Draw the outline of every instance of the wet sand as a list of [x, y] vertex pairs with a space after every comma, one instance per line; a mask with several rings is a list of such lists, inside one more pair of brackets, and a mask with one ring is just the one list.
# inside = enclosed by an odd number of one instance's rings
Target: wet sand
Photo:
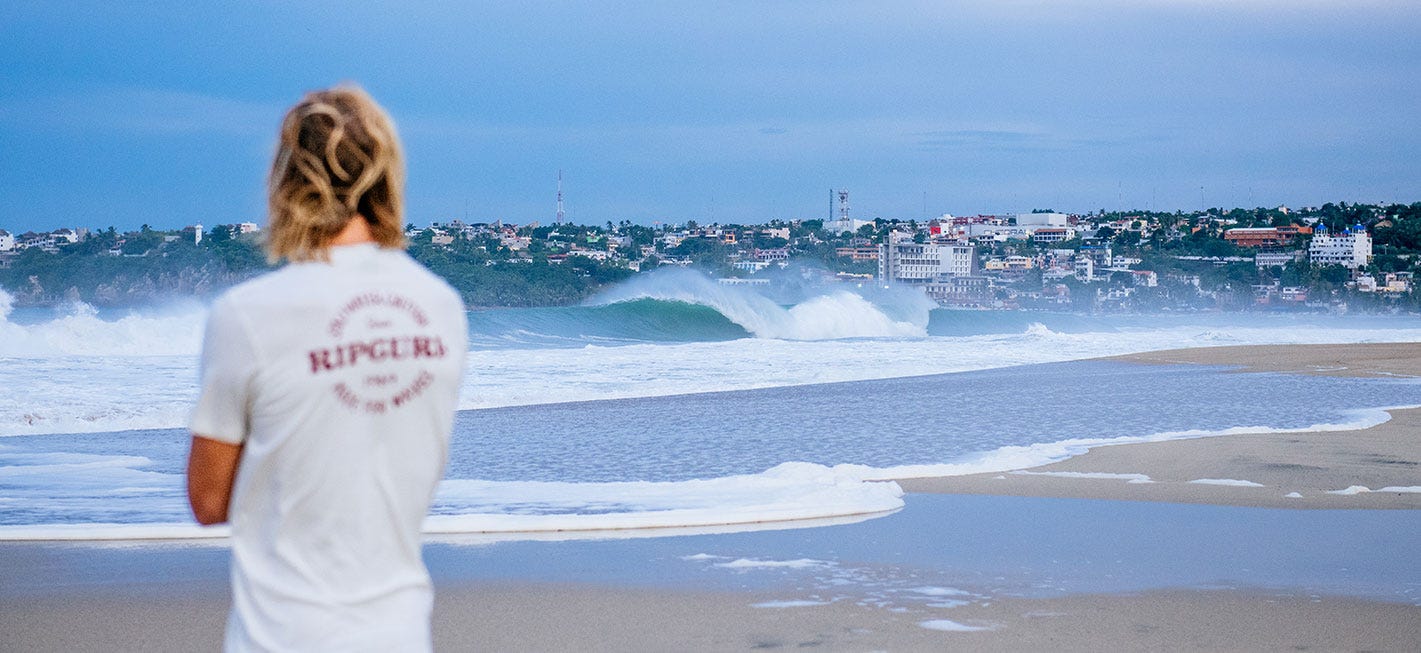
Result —
[[[1030, 598], [1004, 593], [945, 610], [909, 605], [886, 606], [830, 596], [826, 605], [755, 606], [787, 595], [759, 588], [709, 590], [706, 585], [684, 580], [659, 587], [630, 587], [615, 583], [573, 584], [533, 580], [533, 573], [513, 570], [508, 581], [470, 580], [436, 574], [435, 638], [437, 650], [559, 651], [778, 650], [788, 649], [921, 651], [926, 650], [1414, 650], [1421, 639], [1421, 594], [1406, 602], [1385, 602], [1291, 590], [1233, 587]], [[1421, 486], [1421, 410], [1395, 410], [1391, 422], [1359, 431], [1242, 434], [1200, 439], [1107, 447], [1023, 474], [997, 474], [903, 482], [909, 491], [1296, 508], [1421, 509], [1421, 493], [1395, 491], [1329, 494], [1355, 485], [1373, 489]], [[11, 578], [10, 587], [0, 586], [0, 651], [218, 650], [228, 602], [222, 550], [195, 548], [164, 553], [164, 569], [144, 568], [145, 579], [65, 575], [45, 545], [0, 544], [0, 579]], [[1240, 365], [1254, 371], [1421, 377], [1421, 344], [1228, 348], [1160, 352], [1124, 358], [1142, 364]], [[611, 565], [611, 574], [647, 573], [599, 557], [600, 546], [587, 546], [587, 564]], [[890, 531], [872, 545], [907, 551], [924, 545]], [[1374, 541], [1367, 546], [1414, 547], [1415, 532], [1397, 532], [1395, 541]], [[1421, 572], [1405, 564], [1395, 572], [1421, 592]], [[802, 531], [805, 537], [836, 538], [844, 531], [831, 527]], [[5, 570], [23, 568], [37, 581], [19, 585]], [[1146, 475], [1151, 483], [1130, 483], [1125, 476], [1082, 478], [1080, 474]], [[106, 571], [105, 553], [100, 550], [94, 568]], [[929, 514], [921, 519], [950, 521], [954, 515]], [[460, 555], [484, 555], [475, 547]]]
[[[1409, 651], [1421, 640], [1421, 607], [1340, 599], [1221, 591], [1179, 591], [1124, 595], [1093, 595], [1048, 599], [1010, 599], [954, 609], [950, 623], [933, 613], [895, 612], [849, 603], [783, 608], [756, 608], [752, 604], [772, 597], [749, 594], [511, 583], [440, 587], [434, 614], [435, 649], [442, 651], [747, 651], [751, 650], [920, 651], [959, 650], [1005, 651], [1192, 650], [1348, 650]], [[218, 651], [227, 607], [226, 598], [158, 595], [86, 594], [31, 600], [0, 611], [0, 648], [9, 651]]]
[[[1283, 508], [1421, 509], [1421, 409], [1391, 410], [1391, 421], [1364, 430], [1281, 433], [1245, 433], [1214, 437], [1100, 447], [1062, 462], [1013, 473], [905, 480], [901, 483], [906, 491], [1158, 501]], [[1351, 345], [1231, 347], [1156, 352], [1114, 359], [1142, 364], [1240, 365], [1240, 372], [1274, 372], [1400, 378], [1421, 377], [1421, 343]], [[1259, 401], [1303, 401], [1307, 399], [1279, 397]], [[1417, 404], [1421, 404], [1421, 386], [1417, 387]]]

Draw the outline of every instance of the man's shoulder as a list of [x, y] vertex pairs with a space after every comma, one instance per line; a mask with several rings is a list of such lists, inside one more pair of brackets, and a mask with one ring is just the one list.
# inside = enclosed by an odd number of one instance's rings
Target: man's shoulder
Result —
[[422, 285], [429, 292], [438, 296], [443, 301], [456, 304], [462, 309], [463, 305], [460, 293], [451, 286], [446, 280], [429, 269], [402, 250], [392, 250], [391, 255], [398, 257], [402, 265], [406, 266], [406, 274], [410, 275], [411, 279]]
[[296, 281], [295, 276], [300, 274], [295, 266], [288, 265], [236, 284], [219, 294], [213, 304], [232, 305], [243, 305], [250, 304], [292, 288]]

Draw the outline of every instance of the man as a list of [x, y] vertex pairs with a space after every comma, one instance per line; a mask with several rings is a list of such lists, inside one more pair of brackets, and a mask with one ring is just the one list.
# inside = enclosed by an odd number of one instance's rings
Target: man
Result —
[[359, 88], [340, 87], [309, 94], [285, 116], [269, 183], [268, 253], [291, 264], [225, 292], [213, 305], [204, 341], [200, 396], [193, 415], [187, 489], [194, 514], [203, 525], [231, 521], [233, 604], [227, 627], [227, 650], [430, 650], [431, 585], [421, 558], [421, 525], [443, 472], [467, 345], [465, 314], [457, 293], [403, 252], [403, 162], [393, 125], [381, 108]]

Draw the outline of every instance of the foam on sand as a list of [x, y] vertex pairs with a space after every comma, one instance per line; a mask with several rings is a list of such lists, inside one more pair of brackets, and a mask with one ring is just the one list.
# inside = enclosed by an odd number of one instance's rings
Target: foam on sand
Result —
[[992, 626], [974, 626], [962, 624], [951, 620], [943, 619], [920, 621], [919, 626], [925, 629], [948, 632], [975, 632], [990, 631], [996, 628]]
[[1187, 482], [1194, 484], [1238, 487], [1266, 487], [1263, 485], [1252, 481], [1235, 479], [1199, 478]]
[[674, 482], [645, 482], [573, 483], [528, 481], [504, 482], [453, 479], [442, 482], [435, 503], [440, 513], [425, 519], [425, 533], [482, 533], [677, 528], [795, 521], [892, 512], [903, 506], [902, 490], [896, 483], [866, 482], [843, 470], [809, 463], [785, 463], [759, 474]]
[[1019, 470], [1010, 472], [1015, 475], [1040, 476], [1083, 479], [1116, 480], [1123, 480], [1131, 484], [1147, 484], [1155, 482], [1147, 475], [1135, 473], [1083, 472], [1055, 471], [1038, 471]]
[[735, 560], [723, 563], [715, 563], [716, 567], [741, 570], [756, 569], [798, 569], [819, 568], [833, 566], [833, 562], [811, 559], [777, 560], [769, 560], [740, 558]]
[[1342, 495], [1354, 495], [1366, 493], [1421, 493], [1421, 486], [1389, 486], [1374, 490], [1365, 486], [1355, 485], [1341, 490], [1328, 491], [1327, 494]]
[[751, 607], [760, 608], [783, 608], [810, 607], [828, 605], [833, 601], [805, 600], [779, 600], [775, 601], [768, 601], [751, 604]]

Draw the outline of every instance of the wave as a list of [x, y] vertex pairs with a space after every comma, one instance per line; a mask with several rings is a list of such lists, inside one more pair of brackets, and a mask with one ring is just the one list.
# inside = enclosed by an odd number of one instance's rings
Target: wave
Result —
[[661, 269], [637, 277], [600, 294], [588, 302], [593, 305], [607, 305], [649, 299], [707, 306], [756, 337], [791, 340], [818, 340], [885, 337], [926, 337], [930, 311], [935, 305], [919, 293], [879, 293], [873, 300], [861, 294], [844, 289], [831, 288], [814, 293], [787, 307], [750, 288], [739, 286], [725, 286], [696, 271], [681, 269]]
[[609, 344], [643, 342], [707, 342], [731, 340], [750, 337], [750, 333], [710, 306], [686, 302], [643, 298], [601, 305], [537, 308], [491, 309], [469, 312], [471, 346], [493, 348], [520, 347], [574, 347], [589, 344]]
[[179, 302], [107, 316], [88, 303], [74, 302], [54, 310], [34, 309], [21, 312], [13, 307], [13, 297], [0, 288], [0, 358], [43, 358], [59, 356], [93, 356], [116, 357], [152, 356], [196, 356], [200, 349], [206, 310], [198, 301]]

